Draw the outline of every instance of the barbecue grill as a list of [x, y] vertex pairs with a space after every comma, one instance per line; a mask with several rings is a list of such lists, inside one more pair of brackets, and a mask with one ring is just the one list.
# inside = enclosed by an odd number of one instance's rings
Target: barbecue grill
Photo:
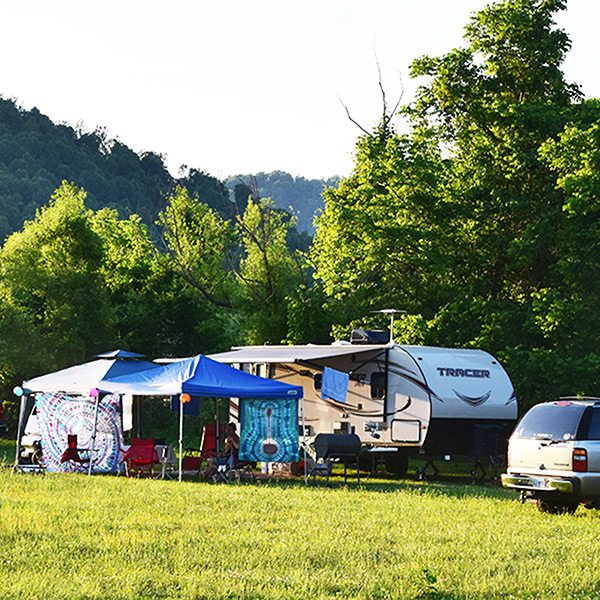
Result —
[[[326, 461], [340, 459], [344, 465], [344, 481], [347, 482], [347, 468], [349, 464], [356, 466], [358, 483], [360, 483], [359, 456], [361, 448], [361, 439], [355, 434], [328, 434], [322, 433], [315, 436], [314, 445], [317, 461], [322, 460]], [[322, 474], [322, 464], [317, 463], [310, 473], [313, 477], [313, 482], [317, 474]], [[327, 483], [329, 483], [329, 469], [327, 469]]]
[[359, 456], [361, 447], [361, 439], [355, 434], [330, 434], [322, 433], [317, 435], [314, 441], [314, 445], [317, 459], [321, 458], [324, 459], [336, 458], [346, 456]]

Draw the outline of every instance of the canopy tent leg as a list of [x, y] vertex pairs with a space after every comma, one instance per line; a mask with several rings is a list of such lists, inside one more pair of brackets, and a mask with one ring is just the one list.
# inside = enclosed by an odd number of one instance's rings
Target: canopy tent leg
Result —
[[179, 430], [179, 475], [178, 479], [180, 483], [182, 480], [182, 473], [183, 451], [183, 424], [184, 408], [184, 404], [190, 402], [191, 398], [189, 394], [184, 392], [180, 394], [179, 399], [179, 411], [180, 415]]
[[97, 390], [95, 390], [95, 402], [94, 421], [92, 433], [92, 438], [91, 442], [90, 455], [88, 469], [88, 476], [92, 476], [91, 475], [93, 471], [93, 467], [97, 429], [98, 418], [99, 410], [99, 406], [101, 398], [101, 393]]
[[[215, 450], [217, 456], [220, 450], [219, 445], [220, 443], [218, 413], [218, 399], [216, 396], [214, 399], [214, 405], [215, 413], [214, 411], [215, 429]], [[231, 398], [230, 401], [231, 403]]]
[[143, 396], [135, 396], [133, 402], [135, 409], [135, 422], [136, 438], [143, 438], [143, 417], [142, 419], [143, 411]]
[[183, 448], [183, 414], [184, 412], [183, 407], [183, 403], [180, 395], [179, 410], [179, 468], [178, 481], [181, 482], [182, 480], [182, 470]]
[[305, 484], [308, 484], [307, 464], [306, 436], [305, 416], [304, 403], [304, 395], [301, 400], [302, 429], [303, 448], [304, 460], [304, 476]]
[[27, 419], [27, 412], [30, 396], [26, 394], [21, 395], [19, 418], [16, 445], [15, 466], [19, 465], [19, 461], [21, 452], [21, 443], [25, 428]]

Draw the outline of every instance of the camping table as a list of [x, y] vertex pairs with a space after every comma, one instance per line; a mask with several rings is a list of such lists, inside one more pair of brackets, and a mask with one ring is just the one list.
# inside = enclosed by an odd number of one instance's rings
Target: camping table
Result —
[[157, 453], [162, 468], [160, 472], [157, 476], [164, 480], [166, 476], [171, 476], [167, 474], [167, 466], [175, 464], [177, 461], [173, 446], [169, 445], [155, 445], [154, 447]]

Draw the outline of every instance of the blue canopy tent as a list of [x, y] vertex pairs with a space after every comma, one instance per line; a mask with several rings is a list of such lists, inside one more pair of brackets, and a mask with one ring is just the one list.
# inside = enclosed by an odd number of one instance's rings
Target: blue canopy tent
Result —
[[[103, 392], [125, 394], [129, 393], [138, 396], [164, 396], [183, 395], [222, 398], [267, 399], [277, 399], [290, 398], [303, 400], [303, 388], [298, 386], [249, 374], [209, 358], [203, 355], [199, 355], [158, 368], [118, 377], [103, 379], [98, 385], [98, 389]], [[181, 480], [182, 435], [183, 410], [180, 410], [180, 440], [179, 479]], [[304, 420], [304, 410], [302, 405], [302, 417]]]

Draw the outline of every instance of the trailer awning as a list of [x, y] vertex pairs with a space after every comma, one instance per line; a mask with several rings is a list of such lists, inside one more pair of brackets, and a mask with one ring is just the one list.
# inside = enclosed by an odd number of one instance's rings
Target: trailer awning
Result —
[[356, 354], [382, 351], [390, 347], [389, 345], [354, 345], [324, 346], [311, 345], [303, 346], [254, 346], [234, 348], [231, 351], [210, 355], [212, 359], [226, 364], [239, 363], [296, 363]]

